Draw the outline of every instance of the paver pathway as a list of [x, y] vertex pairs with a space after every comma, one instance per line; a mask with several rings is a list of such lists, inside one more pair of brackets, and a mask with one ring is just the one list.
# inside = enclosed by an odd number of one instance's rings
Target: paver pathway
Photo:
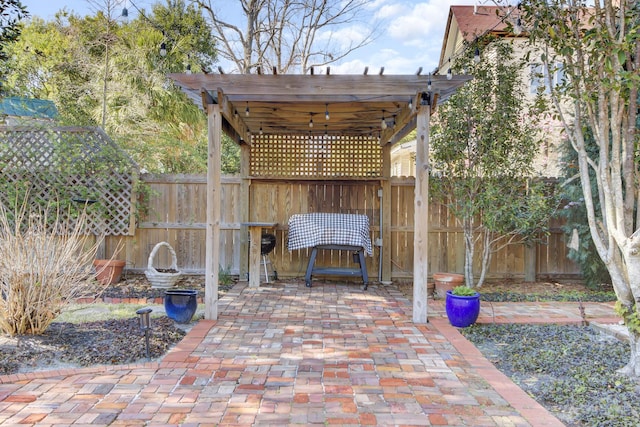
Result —
[[[136, 365], [63, 370], [0, 377], [0, 425], [220, 426], [434, 426], [562, 426], [560, 422], [498, 371], [442, 317], [442, 302], [430, 301], [430, 324], [416, 325], [411, 322], [411, 303], [393, 287], [370, 285], [366, 292], [356, 285], [320, 284], [308, 289], [301, 283], [280, 282], [251, 289], [240, 283], [220, 300], [220, 318], [216, 321], [201, 320], [162, 361]], [[571, 305], [518, 304], [485, 304], [479, 321], [517, 321], [523, 314], [536, 318], [581, 321], [580, 311]], [[587, 304], [587, 317], [615, 321], [612, 308], [606, 304]]]

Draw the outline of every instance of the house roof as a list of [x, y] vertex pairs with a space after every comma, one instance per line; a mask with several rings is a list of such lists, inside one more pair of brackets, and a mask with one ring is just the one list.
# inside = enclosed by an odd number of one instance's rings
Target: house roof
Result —
[[462, 42], [472, 42], [477, 38], [487, 34], [502, 35], [507, 35], [509, 26], [513, 24], [519, 14], [518, 9], [511, 6], [506, 8], [495, 6], [473, 5], [475, 6], [451, 6], [446, 27], [441, 51], [440, 66], [446, 61], [448, 56], [452, 56], [451, 49], [455, 47]]
[[503, 8], [494, 6], [451, 6], [450, 15], [456, 20], [459, 30], [467, 41], [472, 41], [477, 37], [482, 35], [486, 32], [505, 32], [508, 25], [504, 19], [505, 14], [509, 12]]
[[[332, 75], [328, 74], [312, 75], [244, 74], [173, 74], [169, 75], [195, 102], [205, 104], [216, 103], [221, 105], [224, 131], [238, 141], [250, 142], [249, 133], [258, 134], [261, 128], [264, 134], [280, 134], [379, 135], [382, 144], [399, 140], [415, 127], [416, 105], [428, 97], [433, 105], [446, 99], [472, 77], [468, 76], [456, 76], [450, 80], [444, 76], [410, 75], [384, 75], [382, 69], [380, 73], [357, 75]], [[383, 130], [382, 122], [383, 116], [388, 126]], [[329, 119], [324, 118], [328, 111]], [[313, 120], [313, 127], [308, 126]]]
[[3, 115], [19, 117], [27, 117], [53, 119], [57, 117], [58, 113], [54, 103], [48, 100], [34, 99], [19, 97], [6, 97], [0, 99], [0, 115]]

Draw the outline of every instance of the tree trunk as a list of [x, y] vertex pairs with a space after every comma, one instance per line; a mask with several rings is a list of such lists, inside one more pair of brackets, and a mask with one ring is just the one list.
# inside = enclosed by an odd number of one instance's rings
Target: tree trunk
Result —
[[626, 376], [631, 377], [640, 377], [640, 334], [629, 330], [630, 348], [631, 352], [629, 361], [626, 365], [617, 371], [619, 373]]
[[474, 226], [472, 218], [465, 217], [463, 220], [463, 226], [465, 246], [465, 256], [464, 269], [465, 283], [467, 287], [474, 288], [473, 265], [473, 256], [475, 248], [474, 233]]

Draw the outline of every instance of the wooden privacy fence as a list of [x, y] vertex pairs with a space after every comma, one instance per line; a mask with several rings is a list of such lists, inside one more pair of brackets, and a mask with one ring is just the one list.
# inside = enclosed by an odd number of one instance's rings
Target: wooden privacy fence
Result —
[[[245, 221], [273, 222], [278, 224], [274, 231], [278, 242], [270, 257], [280, 277], [300, 277], [304, 275], [310, 250], [287, 251], [288, 218], [295, 213], [321, 212], [366, 214], [370, 220], [372, 242], [374, 242], [374, 257], [367, 257], [367, 267], [370, 277], [377, 280], [382, 251], [390, 251], [392, 280], [400, 280], [412, 278], [414, 221], [429, 221], [429, 272], [443, 271], [463, 272], [464, 244], [462, 230], [443, 205], [432, 201], [429, 211], [429, 218], [414, 218], [414, 178], [391, 178], [391, 242], [381, 241], [381, 225], [390, 221], [381, 221], [380, 200], [382, 193], [379, 179], [354, 181], [322, 181], [250, 180], [251, 194], [248, 213], [241, 212], [240, 193], [243, 179], [227, 176], [222, 179], [220, 241], [221, 269], [233, 275], [241, 275], [241, 257], [247, 257], [241, 251], [241, 223]], [[152, 188], [148, 212], [139, 222], [134, 236], [124, 237], [124, 255], [129, 271], [142, 272], [146, 267], [149, 254], [157, 242], [166, 241], [176, 250], [180, 270], [186, 273], [204, 274], [205, 266], [206, 176], [202, 175], [144, 175], [140, 178]], [[545, 243], [528, 248], [520, 244], [512, 245], [494, 254], [489, 273], [488, 279], [523, 279], [526, 268], [534, 268], [537, 280], [572, 278], [580, 277], [579, 268], [566, 257], [567, 250], [559, 222], [552, 224], [551, 234]], [[325, 251], [318, 258], [318, 264], [340, 267], [353, 267], [351, 254], [334, 251]], [[170, 254], [161, 252], [155, 256], [156, 268], [167, 268], [171, 262]], [[119, 237], [107, 237], [107, 249], [114, 250]]]

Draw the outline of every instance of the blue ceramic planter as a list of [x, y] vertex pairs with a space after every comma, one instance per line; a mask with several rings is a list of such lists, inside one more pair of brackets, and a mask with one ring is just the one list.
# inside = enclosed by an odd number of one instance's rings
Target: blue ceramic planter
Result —
[[476, 294], [471, 296], [459, 296], [452, 294], [452, 291], [447, 291], [445, 305], [446, 313], [452, 326], [459, 327], [467, 327], [475, 323], [479, 315], [480, 309], [480, 294], [476, 292]]
[[185, 324], [190, 322], [197, 309], [197, 298], [198, 290], [178, 289], [173, 290], [165, 290], [164, 306], [167, 316], [177, 322]]

